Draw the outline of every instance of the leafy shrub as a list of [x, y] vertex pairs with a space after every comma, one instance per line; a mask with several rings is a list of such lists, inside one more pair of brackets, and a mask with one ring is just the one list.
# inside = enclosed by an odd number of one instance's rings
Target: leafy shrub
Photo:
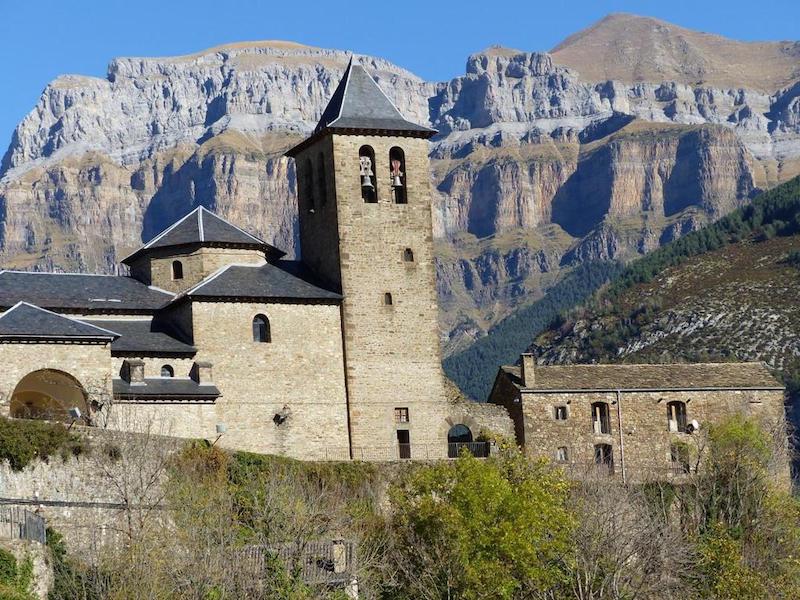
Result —
[[30, 591], [30, 587], [32, 582], [33, 564], [31, 558], [26, 558], [20, 565], [14, 555], [0, 547], [0, 598], [3, 600], [33, 600], [33, 596]]
[[77, 436], [70, 433], [62, 424], [43, 421], [23, 420], [13, 420], [0, 417], [0, 461], [7, 460], [14, 471], [21, 471], [31, 462], [37, 459], [47, 461], [51, 456], [58, 455], [65, 459], [71, 455], [77, 456], [87, 451], [86, 443]]

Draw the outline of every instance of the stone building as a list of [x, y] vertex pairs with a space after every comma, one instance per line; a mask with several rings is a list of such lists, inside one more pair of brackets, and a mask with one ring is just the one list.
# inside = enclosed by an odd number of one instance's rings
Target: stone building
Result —
[[453, 454], [453, 444], [473, 444], [484, 414], [493, 427], [512, 426], [506, 415], [499, 419], [496, 407], [449, 403], [442, 374], [433, 258], [428, 140], [436, 131], [407, 121], [360, 65], [350, 64], [312, 136], [287, 153], [296, 160], [302, 261], [287, 261], [280, 250], [199, 206], [122, 261], [130, 275], [120, 276], [4, 271], [0, 273], [0, 415], [69, 420], [123, 430], [156, 424], [159, 432], [184, 437], [217, 438], [227, 447], [313, 459], [354, 459], [437, 458]]
[[777, 433], [781, 441], [785, 440], [784, 389], [761, 363], [663, 364], [610, 364], [550, 366], [537, 366], [533, 355], [523, 353], [520, 366], [502, 366], [498, 372], [488, 402], [506, 407], [514, 421], [516, 441], [529, 455], [545, 457], [564, 465], [578, 476], [589, 471], [609, 472], [625, 481], [680, 477], [689, 471], [700, 450], [700, 429], [735, 413], [754, 417], [768, 429]]

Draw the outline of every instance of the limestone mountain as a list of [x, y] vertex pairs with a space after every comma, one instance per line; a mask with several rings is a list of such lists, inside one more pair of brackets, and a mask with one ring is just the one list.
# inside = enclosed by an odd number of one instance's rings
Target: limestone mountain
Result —
[[[788, 86], [768, 90], [745, 75], [735, 86], [716, 78], [691, 81], [676, 75], [634, 81], [615, 70], [616, 80], [598, 80], [562, 52], [578, 43], [568, 41], [554, 55], [493, 47], [468, 57], [465, 74], [448, 82], [427, 82], [384, 59], [357, 57], [407, 117], [440, 130], [431, 147], [442, 327], [448, 352], [466, 346], [515, 310], [536, 300], [571, 270], [590, 260], [627, 260], [697, 228], [748, 202], [753, 194], [800, 173], [800, 92], [795, 69], [775, 62]], [[348, 53], [283, 42], [254, 42], [228, 45], [190, 55], [167, 58], [119, 58], [112, 61], [105, 77], [61, 76], [48, 85], [33, 111], [18, 125], [0, 168], [0, 264], [7, 267], [112, 272], [119, 259], [167, 224], [201, 204], [295, 255], [298, 248], [294, 166], [282, 153], [314, 128], [349, 58]], [[581, 34], [579, 44], [602, 43], [603, 23]]]

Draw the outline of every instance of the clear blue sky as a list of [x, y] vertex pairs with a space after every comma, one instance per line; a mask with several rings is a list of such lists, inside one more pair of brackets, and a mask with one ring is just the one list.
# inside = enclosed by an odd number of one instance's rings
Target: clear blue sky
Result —
[[279, 1], [223, 0], [0, 0], [0, 157], [4, 153], [15, 125], [35, 104], [44, 86], [58, 74], [71, 73], [104, 76], [109, 60], [116, 56], [154, 56], [184, 54], [232, 41], [281, 39], [384, 57], [430, 80], [445, 80], [462, 73], [467, 55], [496, 43], [524, 50], [548, 50], [568, 35], [594, 22], [609, 12], [628, 12], [657, 17], [684, 26], [744, 40], [800, 40], [800, 0], [691, 0], [626, 1], [598, 0], [549, 1], [531, 0], [485, 0], [478, 2], [443, 0]]

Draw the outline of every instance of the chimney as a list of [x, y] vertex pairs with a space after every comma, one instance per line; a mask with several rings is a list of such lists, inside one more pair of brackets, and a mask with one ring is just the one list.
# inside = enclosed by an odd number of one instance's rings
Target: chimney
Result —
[[212, 363], [203, 361], [196, 361], [193, 366], [190, 375], [193, 380], [199, 385], [210, 385], [213, 383], [212, 374]]
[[529, 388], [534, 387], [535, 383], [535, 372], [536, 358], [534, 354], [530, 353], [523, 353], [521, 356], [521, 374], [523, 385], [524, 387]]
[[123, 362], [121, 370], [121, 377], [131, 385], [144, 385], [144, 361], [139, 359], [128, 359]]

